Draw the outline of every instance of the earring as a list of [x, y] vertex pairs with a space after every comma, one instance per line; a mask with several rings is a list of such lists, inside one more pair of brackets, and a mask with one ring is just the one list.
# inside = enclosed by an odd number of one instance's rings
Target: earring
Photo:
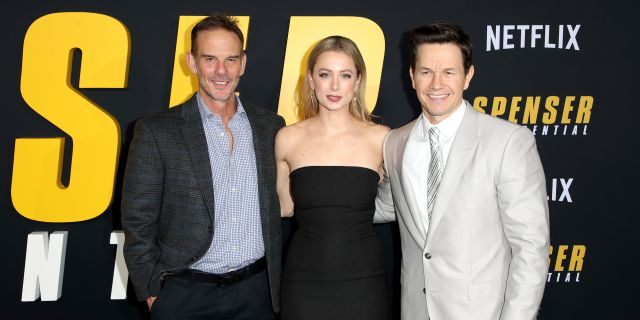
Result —
[[310, 100], [312, 105], [315, 105], [317, 100], [315, 93], [315, 90], [313, 89], [311, 89], [309, 94], [309, 98]]

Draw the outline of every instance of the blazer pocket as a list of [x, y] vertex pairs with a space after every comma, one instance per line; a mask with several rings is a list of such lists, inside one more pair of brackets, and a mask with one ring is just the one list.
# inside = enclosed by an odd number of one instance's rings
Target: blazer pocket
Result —
[[149, 310], [150, 313], [154, 313], [160, 306], [159, 304], [162, 296], [164, 296], [165, 290], [163, 287], [156, 297]]
[[470, 286], [468, 290], [469, 300], [477, 300], [486, 299], [497, 296], [503, 296], [505, 291], [506, 285], [506, 278], [493, 281], [480, 283]]
[[[159, 308], [159, 304], [158, 306], [160, 296], [157, 296], [156, 298], [149, 309], [149, 312], [152, 314], [156, 312], [157, 308]], [[146, 305], [146, 300], [145, 303]]]

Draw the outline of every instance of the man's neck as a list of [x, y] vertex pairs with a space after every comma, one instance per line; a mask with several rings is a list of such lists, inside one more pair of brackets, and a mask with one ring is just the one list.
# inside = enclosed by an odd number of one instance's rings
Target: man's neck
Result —
[[235, 96], [231, 96], [228, 100], [224, 101], [214, 100], [209, 98], [202, 94], [200, 94], [203, 102], [208, 109], [214, 114], [220, 116], [224, 125], [226, 126], [237, 110], [237, 99]]

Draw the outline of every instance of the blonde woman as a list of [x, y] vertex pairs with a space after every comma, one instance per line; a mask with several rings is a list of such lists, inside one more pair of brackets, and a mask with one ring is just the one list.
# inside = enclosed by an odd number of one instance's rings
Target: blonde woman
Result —
[[388, 303], [384, 268], [377, 237], [372, 224], [377, 186], [381, 176], [383, 139], [389, 128], [373, 123], [364, 103], [366, 72], [364, 61], [355, 43], [348, 38], [332, 36], [320, 41], [311, 51], [299, 100], [304, 120], [280, 130], [276, 137], [277, 187], [283, 217], [296, 216], [298, 226], [288, 251], [283, 272], [281, 314], [283, 320], [388, 319]]

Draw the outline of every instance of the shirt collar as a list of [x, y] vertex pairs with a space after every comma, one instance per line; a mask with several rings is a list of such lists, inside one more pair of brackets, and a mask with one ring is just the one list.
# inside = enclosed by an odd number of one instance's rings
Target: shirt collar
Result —
[[[207, 118], [219, 116], [213, 114], [203, 101], [202, 98], [199, 93], [196, 93], [197, 101], [198, 108], [203, 119], [203, 120]], [[246, 112], [239, 98], [239, 97], [236, 96], [237, 103], [237, 107], [236, 112], [232, 118], [238, 115], [241, 115], [246, 116]]]
[[458, 108], [448, 117], [436, 125], [431, 124], [424, 114], [425, 113], [421, 113], [421, 124], [422, 134], [425, 139], [428, 140], [428, 130], [432, 127], [437, 127], [440, 131], [440, 138], [441, 142], [445, 143], [450, 140], [454, 138], [458, 128], [462, 121], [466, 107], [465, 101], [463, 100]]

